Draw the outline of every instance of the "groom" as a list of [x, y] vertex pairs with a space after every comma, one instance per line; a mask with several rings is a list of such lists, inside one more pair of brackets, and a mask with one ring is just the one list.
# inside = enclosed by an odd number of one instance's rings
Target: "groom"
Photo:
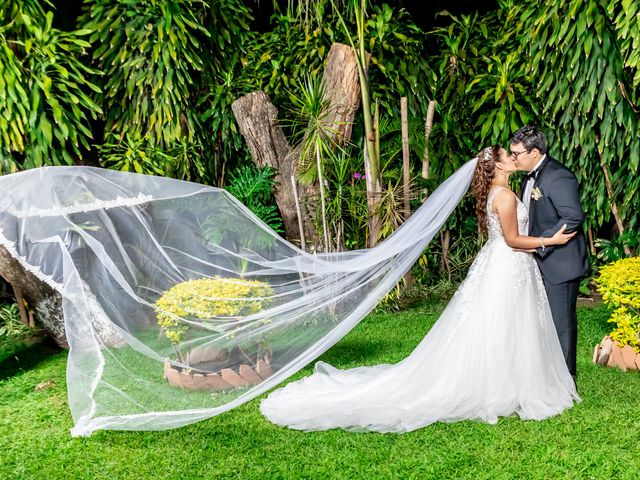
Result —
[[518, 170], [529, 172], [522, 180], [519, 194], [522, 201], [529, 209], [529, 236], [550, 237], [566, 223], [566, 234], [577, 230], [577, 235], [565, 245], [542, 247], [536, 249], [535, 257], [541, 271], [550, 305], [554, 322], [568, 368], [575, 381], [576, 371], [577, 320], [576, 305], [580, 280], [589, 270], [585, 239], [581, 226], [584, 216], [580, 203], [577, 180], [574, 174], [556, 160], [547, 155], [547, 142], [543, 133], [535, 126], [525, 126], [518, 130], [510, 142], [511, 155]]

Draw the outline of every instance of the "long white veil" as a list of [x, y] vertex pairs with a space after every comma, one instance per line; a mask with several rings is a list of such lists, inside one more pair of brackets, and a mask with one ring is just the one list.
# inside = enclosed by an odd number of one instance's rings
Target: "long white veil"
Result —
[[71, 435], [88, 435], [97, 429], [158, 430], [178, 427], [210, 417], [236, 407], [270, 389], [318, 357], [352, 329], [406, 273], [466, 193], [476, 165], [474, 158], [449, 177], [401, 227], [375, 248], [336, 253], [308, 254], [284, 240], [225, 190], [172, 179], [87, 167], [43, 167], [0, 177], [0, 242], [23, 266], [61, 294], [69, 352], [67, 374], [69, 403], [74, 422]]

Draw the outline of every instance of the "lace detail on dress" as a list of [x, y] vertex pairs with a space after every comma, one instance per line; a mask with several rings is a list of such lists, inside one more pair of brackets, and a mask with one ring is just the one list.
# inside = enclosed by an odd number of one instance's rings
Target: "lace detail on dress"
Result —
[[[493, 240], [500, 239], [504, 241], [504, 236], [498, 215], [493, 210], [493, 202], [496, 191], [497, 192], [507, 187], [497, 187], [490, 191], [487, 200], [487, 227], [489, 236], [489, 240]], [[517, 211], [518, 231], [520, 235], [528, 235], [528, 210], [522, 201], [516, 197], [517, 203]]]
[[[515, 277], [513, 284], [512, 282], [513, 295], [517, 295], [526, 282], [530, 281], [532, 274], [538, 284], [538, 294], [537, 302], [538, 312], [542, 311], [547, 301], [540, 272], [531, 254], [523, 252], [514, 252], [506, 243], [498, 215], [492, 210], [495, 193], [507, 187], [497, 187], [490, 191], [487, 200], [487, 224], [489, 240], [483, 249], [481, 249], [471, 266], [463, 283], [453, 296], [451, 301], [455, 300], [458, 314], [454, 329], [464, 325], [473, 314], [472, 305], [473, 292], [469, 288], [464, 288], [464, 284], [478, 282], [478, 277], [483, 278], [491, 265], [490, 248], [497, 243], [499, 248], [507, 248], [510, 254], [515, 253], [515, 261], [522, 274]], [[517, 214], [518, 230], [520, 235], [528, 235], [528, 210], [521, 200], [517, 198]]]
[[[531, 254], [527, 253], [518, 254], [518, 259], [521, 264], [521, 272], [531, 272], [517, 277], [516, 285], [513, 285], [514, 292], [519, 290], [528, 279], [528, 275], [533, 275], [535, 283], [538, 285], [537, 306], [539, 320], [543, 318], [543, 309], [548, 308], [548, 301], [542, 277], [536, 262]], [[493, 201], [496, 192], [507, 187], [497, 187], [490, 192], [487, 199], [487, 220], [488, 224], [489, 240], [505, 242], [504, 236], [498, 215], [492, 211]], [[516, 196], [517, 204], [517, 211], [518, 231], [520, 235], [528, 235], [528, 209], [520, 199]]]

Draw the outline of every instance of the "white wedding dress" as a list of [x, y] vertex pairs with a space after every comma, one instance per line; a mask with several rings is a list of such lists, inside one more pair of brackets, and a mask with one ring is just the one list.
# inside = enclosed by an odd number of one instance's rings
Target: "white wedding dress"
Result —
[[[562, 354], [539, 270], [532, 254], [514, 251], [506, 244], [497, 215], [492, 210], [493, 197], [500, 186], [489, 193], [487, 213], [489, 237], [471, 267], [467, 276], [436, 323], [410, 355], [396, 364], [384, 364], [340, 370], [324, 362], [317, 362], [313, 374], [274, 391], [260, 403], [260, 411], [273, 423], [301, 430], [320, 430], [339, 428], [355, 431], [408, 432], [437, 421], [446, 422], [470, 419], [496, 424], [498, 417], [516, 414], [521, 418], [539, 420], [558, 414], [580, 400]], [[517, 216], [520, 235], [527, 233], [528, 209], [518, 200]]]

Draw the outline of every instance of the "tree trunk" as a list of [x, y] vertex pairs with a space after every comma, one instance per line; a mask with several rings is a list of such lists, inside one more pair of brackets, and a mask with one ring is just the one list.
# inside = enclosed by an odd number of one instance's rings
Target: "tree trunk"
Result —
[[[233, 102], [232, 109], [252, 156], [255, 164], [262, 168], [268, 165], [274, 168], [278, 185], [274, 193], [276, 202], [282, 216], [286, 238], [290, 240], [294, 238], [299, 241], [300, 236], [296, 214], [295, 196], [288, 180], [295, 174], [295, 164], [287, 158], [291, 148], [281, 129], [277, 124], [277, 110], [273, 105], [266, 93], [259, 91], [244, 96]], [[305, 186], [301, 184], [298, 193], [304, 195]]]
[[[608, 168], [601, 160], [601, 166], [604, 172], [605, 184], [608, 196], [610, 201], [612, 214], [614, 217], [620, 236], [622, 236], [625, 232], [624, 224], [621, 217], [619, 213], [618, 207], [614, 197], [614, 192]], [[626, 256], [629, 257], [633, 254], [630, 248], [626, 244], [622, 246]]]
[[[254, 161], [260, 167], [270, 164], [277, 172], [278, 187], [275, 192], [275, 198], [283, 219], [285, 235], [288, 240], [300, 244], [301, 235], [296, 215], [295, 199], [290, 179], [296, 173], [299, 161], [300, 147], [293, 148], [288, 142], [277, 122], [277, 111], [265, 92], [253, 92], [234, 101], [232, 107], [234, 115], [251, 153]], [[326, 95], [329, 101], [327, 127], [330, 131], [329, 138], [340, 146], [350, 139], [353, 121], [360, 102], [360, 90], [355, 56], [351, 47], [337, 43], [332, 45], [327, 58], [323, 78]], [[315, 215], [319, 198], [318, 184], [310, 185], [298, 184], [298, 190], [302, 211], [304, 233], [307, 241], [316, 251], [322, 242], [314, 224]]]
[[334, 134], [328, 137], [337, 145], [344, 145], [351, 137], [354, 118], [360, 104], [360, 91], [356, 59], [352, 47], [343, 44], [333, 43], [327, 58], [323, 75], [323, 80], [326, 95], [329, 101], [329, 113], [327, 117], [327, 123]]
[[[12, 287], [17, 300], [27, 309], [28, 323], [33, 326], [34, 317], [60, 347], [69, 348], [66, 336], [62, 306], [62, 298], [59, 292], [26, 269], [9, 251], [5, 246], [0, 245], [0, 274]], [[85, 297], [87, 301], [88, 312], [93, 325], [93, 330], [104, 346], [124, 346], [124, 340], [111, 324], [96, 297], [85, 287]]]
[[33, 312], [36, 319], [61, 347], [68, 348], [64, 328], [64, 324], [62, 312], [62, 300], [60, 294], [50, 286], [39, 279], [32, 273], [25, 270], [19, 262], [9, 252], [5, 247], [0, 245], [0, 274], [12, 287], [17, 300], [22, 302], [22, 306]]

